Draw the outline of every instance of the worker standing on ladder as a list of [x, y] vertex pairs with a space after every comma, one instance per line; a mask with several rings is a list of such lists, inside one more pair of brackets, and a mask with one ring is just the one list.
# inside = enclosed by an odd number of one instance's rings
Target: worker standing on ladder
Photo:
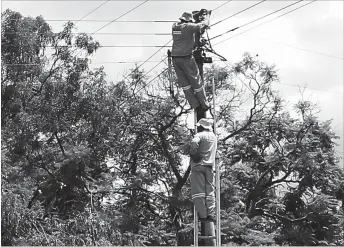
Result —
[[199, 130], [191, 141], [190, 149], [191, 163], [191, 189], [192, 199], [199, 216], [200, 221], [215, 221], [215, 188], [214, 183], [215, 177], [213, 165], [216, 157], [217, 147], [217, 136], [212, 132], [213, 120], [211, 119], [201, 118], [196, 125], [199, 126]]
[[199, 107], [204, 111], [210, 110], [210, 107], [206, 100], [205, 92], [198, 67], [192, 53], [195, 46], [195, 33], [199, 32], [209, 27], [206, 21], [197, 24], [193, 23], [192, 13], [184, 12], [179, 22], [174, 23], [172, 29], [173, 42], [171, 55], [174, 69], [178, 78], [178, 84], [183, 90], [186, 98], [192, 108], [195, 109]]

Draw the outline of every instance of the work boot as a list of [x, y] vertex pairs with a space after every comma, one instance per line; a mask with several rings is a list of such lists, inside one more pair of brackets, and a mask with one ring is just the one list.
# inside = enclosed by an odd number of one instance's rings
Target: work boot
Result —
[[203, 218], [199, 217], [199, 221], [202, 222], [207, 222], [208, 221], [207, 218]]
[[216, 218], [213, 216], [207, 216], [207, 221], [212, 222], [216, 222]]
[[201, 119], [206, 117], [206, 111], [203, 110], [201, 106], [200, 106], [196, 108], [197, 120], [197, 122]]
[[203, 111], [207, 111], [211, 108], [209, 104], [206, 102], [205, 103], [201, 105]]

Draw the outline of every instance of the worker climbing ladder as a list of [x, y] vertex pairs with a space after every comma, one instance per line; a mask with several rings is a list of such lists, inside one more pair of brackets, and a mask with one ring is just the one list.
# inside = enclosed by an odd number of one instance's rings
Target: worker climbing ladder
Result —
[[[220, 178], [219, 159], [216, 158], [213, 165], [215, 168], [215, 212], [216, 216], [214, 220], [212, 217], [203, 218], [200, 222], [195, 206], [194, 207], [194, 246], [221, 246], [221, 228], [220, 205]], [[206, 56], [205, 51], [213, 53], [225, 61], [227, 60], [212, 49], [207, 31], [202, 28], [200, 31], [195, 33], [195, 44], [191, 57], [193, 57], [197, 65], [201, 81], [200, 82], [202, 90], [204, 90], [204, 86], [203, 63], [212, 63], [212, 58]], [[191, 92], [185, 90], [190, 90], [190, 86], [179, 85], [184, 91], [186, 97], [190, 104], [194, 109], [194, 119], [195, 131], [197, 134], [198, 130], [196, 123], [203, 118], [213, 118], [213, 128], [215, 136], [216, 134], [216, 121], [215, 104], [216, 100], [215, 93], [215, 73], [212, 80], [213, 96], [213, 105], [212, 110], [209, 111], [201, 109], [204, 107], [194, 107], [196, 102], [191, 102], [190, 98], [196, 98], [189, 93]], [[211, 11], [203, 9], [201, 10], [192, 12], [192, 17], [195, 21], [195, 23], [203, 22], [207, 17], [210, 18]], [[168, 57], [170, 92], [171, 96], [176, 100], [174, 97], [172, 77], [172, 57], [170, 49], [168, 52]], [[180, 40], [182, 31], [179, 26], [176, 30], [174, 25], [172, 34], [175, 40]], [[191, 15], [185, 12], [180, 19], [190, 21]], [[182, 75], [178, 76], [177, 72], [181, 73], [179, 65], [175, 68], [178, 77], [182, 77]], [[208, 40], [204, 39], [202, 35], [207, 32]], [[199, 89], [195, 89], [196, 94], [199, 93]], [[175, 58], [180, 58], [179, 55], [174, 55]], [[199, 224], [201, 232], [199, 236]], [[218, 75], [216, 72], [216, 81]], [[208, 116], [209, 113], [213, 116]], [[211, 47], [207, 47], [208, 44]]]
[[[215, 173], [215, 191], [216, 213], [216, 228], [214, 222], [210, 221], [200, 222], [199, 221], [197, 212], [194, 206], [194, 246], [198, 246], [200, 241], [200, 246], [221, 246], [221, 232], [220, 201], [220, 171], [219, 167], [220, 163], [218, 158], [214, 161]], [[171, 53], [168, 49], [168, 65], [169, 83], [170, 83], [169, 87], [172, 98], [174, 94], [172, 78], [172, 68]], [[216, 90], [215, 85], [215, 74], [212, 79], [213, 99], [213, 114], [214, 124], [213, 129], [216, 136], [216, 120], [215, 105], [216, 99], [215, 95]], [[194, 121], [195, 131], [197, 134], [197, 128], [196, 124], [201, 117], [208, 117], [203, 115], [199, 117], [199, 112], [196, 110], [194, 110]], [[199, 222], [201, 226], [201, 234], [199, 237]], [[203, 80], [201, 84], [204, 84]]]
[[[215, 174], [215, 193], [216, 215], [216, 228], [214, 222], [211, 221], [199, 222], [198, 215], [194, 205], [194, 246], [198, 246], [199, 240], [200, 240], [200, 246], [221, 246], [221, 232], [220, 197], [220, 163], [218, 157], [214, 160]], [[214, 75], [212, 80], [213, 96], [213, 107], [214, 111], [213, 115], [214, 121], [214, 132], [216, 136], [216, 122], [215, 103], [216, 99], [215, 94], [215, 77]], [[197, 113], [195, 110], [194, 115], [194, 121], [195, 129], [197, 132], [196, 122], [197, 124]], [[201, 223], [201, 235], [199, 235], [199, 223]]]

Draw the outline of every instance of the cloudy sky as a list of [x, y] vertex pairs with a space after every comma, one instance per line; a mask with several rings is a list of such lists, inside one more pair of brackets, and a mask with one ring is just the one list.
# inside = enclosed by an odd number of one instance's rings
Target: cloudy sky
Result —
[[[259, 58], [263, 61], [277, 66], [281, 82], [273, 85], [274, 89], [279, 90], [287, 101], [294, 103], [301, 98], [300, 90], [304, 91], [303, 97], [318, 103], [321, 109], [320, 116], [322, 120], [333, 119], [333, 127], [335, 131], [341, 138], [337, 152], [343, 157], [343, 1], [315, 1], [295, 11], [278, 18], [275, 18], [310, 1], [276, 1], [268, 0], [217, 24], [209, 32], [209, 36], [213, 37], [236, 27], [240, 27], [236, 31], [225, 34], [211, 41], [215, 50], [232, 63], [240, 60], [244, 52], [259, 54]], [[22, 15], [35, 17], [41, 15], [47, 20], [55, 32], [60, 31], [67, 20], [79, 20], [84, 17], [81, 21], [77, 22], [77, 32], [92, 33], [101, 29], [93, 35], [103, 46], [116, 45], [161, 46], [166, 44], [171, 38], [171, 22], [124, 22], [133, 20], [160, 21], [175, 21], [184, 11], [189, 12], [203, 8], [214, 9], [223, 4], [224, 5], [212, 12], [211, 23], [222, 20], [261, 1], [159, 1], [70, 1], [14, 1], [4, 0], [2, 4], [2, 11], [8, 8], [12, 10], [19, 11]], [[121, 61], [129, 62], [144, 61], [157, 51], [160, 47], [134, 47], [128, 48], [102, 47], [92, 59], [92, 67], [104, 66], [110, 80], [116, 81], [133, 67], [134, 63], [113, 63]], [[154, 67], [166, 54], [168, 48], [164, 48], [141, 67], [148, 71]], [[243, 25], [293, 3], [296, 4], [277, 13], [242, 27]], [[154, 33], [160, 35], [107, 35], [103, 33]], [[153, 78], [166, 65], [162, 63], [148, 74]], [[142, 5], [110, 24], [108, 23], [141, 4]]]

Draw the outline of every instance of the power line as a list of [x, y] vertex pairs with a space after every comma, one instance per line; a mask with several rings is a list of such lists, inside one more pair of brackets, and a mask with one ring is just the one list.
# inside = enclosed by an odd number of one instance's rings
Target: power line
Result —
[[260, 20], [266, 17], [283, 10], [284, 9], [285, 9], [302, 1], [304, 0], [300, 0], [298, 1], [293, 3], [277, 10], [270, 13], [254, 20], [249, 22], [245, 24], [235, 28], [227, 31], [223, 33], [218, 35], [211, 38], [209, 39], [212, 40], [219, 37], [224, 35], [235, 30], [243, 27]]
[[[142, 79], [146, 76], [154, 69], [162, 63], [166, 58], [166, 57], [163, 59], [157, 64], [142, 76], [141, 76], [135, 81], [137, 82]], [[144, 86], [135, 92], [137, 93], [143, 89], [154, 80], [158, 77], [157, 76], [152, 80], [151, 80]], [[136, 68], [135, 70], [130, 73], [123, 79], [125, 79], [129, 77], [134, 71], [138, 69]], [[158, 76], [163, 73], [161, 72]]]
[[[73, 35], [83, 34], [90, 35], [171, 35], [171, 33], [93, 33], [95, 34], [91, 33], [78, 32], [74, 33], [70, 33]], [[26, 32], [4, 32], [4, 34], [28, 34], [28, 36], [36, 33], [28, 31]], [[60, 34], [58, 33], [52, 33], [55, 34]]]
[[[131, 64], [140, 63], [144, 61], [105, 61], [103, 62], [90, 62], [90, 64]], [[43, 64], [35, 63], [19, 63], [17, 64], [2, 64], [4, 67], [4, 65], [7, 66], [39, 66]], [[159, 62], [161, 61], [146, 61], [152, 63]]]
[[[101, 62], [89, 63], [92, 64], [127, 64], [131, 63], [130, 64], [134, 63], [134, 64], [136, 63], [140, 63], [144, 61], [108, 61], [110, 62], [104, 61], [106, 62]], [[150, 63], [160, 62], [161, 61], [156, 61], [156, 60], [154, 61], [146, 61]]]
[[335, 56], [328, 54], [323, 53], [312, 50], [299, 47], [298, 47], [291, 45], [287, 44], [277, 41], [265, 38], [257, 37], [252, 37], [254, 38], [263, 40], [267, 40], [272, 42], [278, 44], [295, 49], [300, 50], [301, 50], [309, 52], [316, 54], [325, 56], [329, 57], [343, 60], [344, 58], [342, 57]]
[[266, 1], [267, 0], [262, 0], [262, 1], [248, 7], [234, 14], [219, 21], [209, 26], [211, 27], [216, 25], [226, 20], [239, 14], [243, 12], [249, 10], [247, 9], [253, 8], [253, 7], [262, 3]]
[[[158, 50], [139, 66], [128, 75], [123, 79], [129, 78], [127, 77], [134, 72], [135, 71], [136, 71], [148, 61], [156, 54], [169, 44], [173, 39], [170, 40], [162, 47]], [[161, 61], [148, 72], [143, 76], [144, 77], [146, 75], [156, 67], [162, 62], [165, 60], [163, 60]], [[224, 4], [220, 5], [220, 6], [215, 9], [217, 9], [222, 6], [224, 6]], [[151, 80], [150, 82], [146, 84], [146, 86], [151, 82], [154, 80]], [[144, 88], [139, 89], [141, 90]], [[139, 79], [143, 78], [142, 77], [140, 78]]]
[[305, 86], [300, 85], [296, 84], [291, 84], [283, 83], [273, 82], [276, 84], [289, 86], [298, 87], [309, 89], [320, 91], [333, 93], [336, 94], [342, 94], [344, 93], [329, 90], [316, 88]]
[[[167, 59], [165, 58], [163, 59], [157, 64], [142, 76], [143, 78], [147, 75], [154, 69], [158, 66], [163, 62], [165, 62], [163, 61]], [[148, 83], [147, 84], [148, 86]]]
[[110, 22], [100, 28], [94, 32], [91, 34], [93, 34], [99, 31], [112, 23], [115, 22], [122, 17], [133, 11], [142, 5], [149, 1], [150, 0], [147, 0], [142, 3], [138, 5], [126, 12], [120, 16], [116, 18]]
[[[163, 46], [154, 53], [140, 65], [136, 68], [135, 69], [132, 73], [137, 70], [141, 67], [147, 62], [155, 55], [165, 47], [172, 41], [172, 39], [170, 40]], [[131, 73], [124, 78], [126, 79]]]
[[[91, 34], [92, 35], [98, 32], [99, 31], [112, 23], [116, 22], [117, 20], [126, 15], [134, 10], [147, 2], [149, 1], [147, 0], [142, 3], [138, 5], [133, 8], [131, 8], [131, 9], [120, 16], [116, 18], [110, 22], [98, 29]], [[83, 51], [79, 51], [76, 56], [77, 56]]]
[[[116, 21], [116, 23], [173, 23], [176, 21], [170, 20], [124, 20], [120, 21]], [[67, 21], [76, 22], [110, 22], [113, 20], [100, 20], [96, 19], [78, 20], [58, 19], [47, 19], [44, 21], [51, 22], [69, 22]], [[9, 20], [14, 21], [18, 21], [21, 19], [14, 19], [7, 19]]]
[[[173, 39], [172, 39], [169, 41], [162, 47], [158, 50], [152, 55], [144, 62], [134, 70], [134, 71], [141, 67], [142, 66], [148, 61], [156, 54], [169, 44]], [[217, 9], [225, 5], [224, 4], [220, 5], [220, 6], [215, 9]], [[125, 77], [125, 79], [130, 75], [129, 73], [129, 75]]]
[[167, 68], [165, 68], [165, 69], [152, 79], [147, 83], [147, 85], [151, 83], [152, 82], [162, 74], [169, 69]]
[[94, 9], [90, 12], [88, 13], [80, 19], [77, 21], [75, 22], [78, 23], [80, 21], [84, 20], [83, 19], [91, 14], [97, 10], [104, 5], [110, 1], [111, 0], [108, 0], [106, 1]]
[[[158, 45], [104, 45], [97, 48], [157, 48], [162, 47], [160, 48], [168, 47], [172, 47], [170, 46], [164, 45], [166, 46]], [[50, 48], [59, 47], [63, 47], [72, 48], [76, 46], [66, 45], [58, 45], [54, 46], [50, 45], [51, 46], [44, 46]], [[10, 44], [5, 44], [1, 46], [14, 46], [16, 45]], [[23, 45], [20, 47], [30, 47], [30, 45]]]
[[235, 35], [219, 42], [213, 45], [214, 46], [226, 41], [235, 37], [239, 35], [247, 32], [258, 27], [266, 24], [281, 17], [290, 13], [297, 10], [310, 4], [318, 0], [314, 0], [312, 1], [311, 1], [303, 5], [296, 8], [285, 13], [274, 18], [270, 20], [255, 26], [242, 32]]
[[[293, 84], [283, 83], [272, 81], [272, 83], [280, 85], [283, 85], [295, 87], [302, 87], [308, 89], [320, 91], [333, 93], [336, 94], [342, 94], [344, 93], [328, 90], [324, 89], [320, 89], [306, 86], [302, 86], [297, 84]], [[241, 80], [240, 77], [237, 77], [245, 86], [248, 89], [252, 92], [252, 90], [244, 83], [245, 82]], [[229, 69], [230, 69], [230, 67], [228, 63], [228, 62], [220, 60], [220, 61], [224, 62], [225, 66]]]
[[[89, 64], [95, 65], [98, 64], [131, 64], [142, 63], [145, 61], [110, 61], [96, 62], [92, 62], [92, 60]], [[16, 64], [12, 63], [14, 64], [1, 64], [4, 66], [40, 66], [44, 64], [36, 63], [20, 63]], [[161, 61], [159, 60], [148, 60], [150, 61], [146, 61], [146, 63], [158, 63]], [[213, 62], [222, 61], [220, 60], [219, 60], [213, 59]]]
[[228, 0], [230, 1], [227, 1], [224, 3], [220, 5], [211, 11], [214, 11], [222, 7], [232, 1], [233, 0]]

